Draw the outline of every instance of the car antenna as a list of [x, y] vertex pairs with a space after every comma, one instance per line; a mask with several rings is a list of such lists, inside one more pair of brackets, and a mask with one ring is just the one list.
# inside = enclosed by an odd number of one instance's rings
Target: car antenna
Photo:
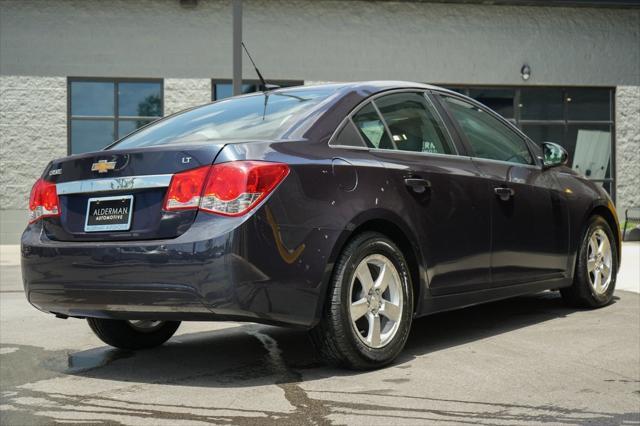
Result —
[[249, 52], [244, 43], [245, 42], [241, 42], [241, 44], [243, 48], [251, 62], [256, 72], [256, 73], [260, 80], [263, 91], [267, 91], [279, 88], [280, 86], [272, 84], [268, 84], [263, 77], [252, 58]]

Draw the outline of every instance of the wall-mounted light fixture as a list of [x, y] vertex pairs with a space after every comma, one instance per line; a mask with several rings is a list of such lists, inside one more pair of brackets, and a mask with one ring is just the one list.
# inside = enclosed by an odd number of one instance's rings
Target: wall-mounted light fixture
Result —
[[521, 69], [521, 75], [523, 80], [526, 81], [530, 79], [531, 75], [531, 69], [529, 65], [528, 64], [524, 64]]

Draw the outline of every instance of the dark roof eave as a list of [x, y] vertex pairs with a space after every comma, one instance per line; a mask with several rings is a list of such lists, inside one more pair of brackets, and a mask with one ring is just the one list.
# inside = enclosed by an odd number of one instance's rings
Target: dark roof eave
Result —
[[640, 8], [640, 0], [547, 0], [350, 0], [353, 1], [393, 1], [423, 3], [442, 3], [465, 4], [496, 5], [522, 6], [555, 7], [579, 7], [602, 8]]

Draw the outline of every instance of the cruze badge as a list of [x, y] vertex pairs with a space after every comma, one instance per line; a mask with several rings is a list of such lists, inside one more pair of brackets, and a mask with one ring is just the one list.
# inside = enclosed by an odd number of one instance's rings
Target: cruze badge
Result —
[[92, 164], [91, 169], [91, 171], [96, 171], [99, 173], [106, 173], [107, 171], [115, 169], [116, 163], [115, 161], [101, 160], [97, 162]]

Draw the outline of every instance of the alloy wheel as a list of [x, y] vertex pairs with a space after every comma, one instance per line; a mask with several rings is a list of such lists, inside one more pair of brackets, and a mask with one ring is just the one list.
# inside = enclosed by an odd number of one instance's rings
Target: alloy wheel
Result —
[[596, 294], [601, 295], [606, 292], [612, 280], [612, 264], [613, 258], [611, 244], [607, 235], [603, 230], [598, 228], [594, 230], [589, 239], [587, 254], [587, 270], [590, 284]]
[[391, 260], [381, 254], [374, 254], [366, 257], [358, 264], [350, 285], [349, 312], [352, 325], [361, 342], [371, 348], [382, 348], [392, 341], [398, 330], [402, 316], [403, 304], [403, 293], [402, 282], [396, 268]]

